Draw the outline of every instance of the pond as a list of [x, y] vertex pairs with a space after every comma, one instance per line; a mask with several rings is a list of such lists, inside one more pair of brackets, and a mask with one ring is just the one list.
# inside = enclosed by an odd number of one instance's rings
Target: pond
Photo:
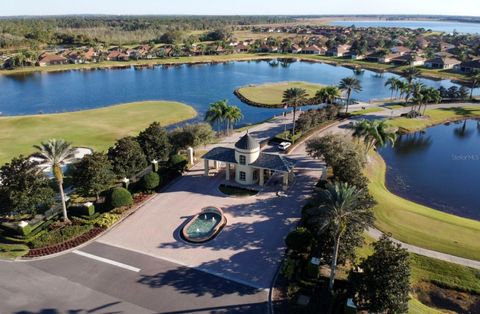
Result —
[[[231, 104], [239, 105], [244, 115], [244, 119], [240, 124], [260, 122], [282, 112], [282, 109], [261, 108], [251, 107], [240, 102], [233, 94], [234, 89], [246, 85], [285, 81], [306, 81], [323, 84], [337, 84], [342, 78], [354, 75], [353, 70], [343, 67], [317, 63], [305, 62], [283, 63], [263, 61], [246, 61], [215, 64], [191, 65], [183, 65], [167, 67], [161, 66], [150, 69], [136, 70], [132, 68], [126, 69], [58, 72], [54, 73], [35, 73], [27, 75], [0, 76], [0, 112], [4, 115], [18, 115], [61, 112], [89, 109], [121, 103], [146, 100], [173, 100], [183, 102], [194, 106], [200, 114], [198, 119], [202, 119], [209, 103], [227, 98]], [[358, 76], [364, 91], [353, 95], [354, 98], [365, 101], [390, 97], [390, 91], [384, 85], [387, 78], [398, 75], [387, 73], [380, 77], [369, 70]], [[438, 88], [442, 85], [447, 88], [453, 84], [449, 80], [439, 81], [421, 79], [426, 85]]]
[[343, 20], [341, 21], [335, 21], [330, 23], [331, 25], [348, 27], [354, 25], [357, 27], [392, 27], [416, 29], [420, 28], [429, 29], [433, 31], [451, 33], [455, 31], [459, 33], [468, 33], [473, 34], [477, 33], [480, 34], [480, 24], [478, 23], [450, 22], [452, 21], [415, 21], [399, 20], [377, 20], [365, 21]]
[[480, 220], [480, 198], [479, 194], [480, 180], [480, 122], [476, 120], [467, 120], [458, 122], [431, 127], [423, 131], [400, 136], [395, 146], [382, 148], [379, 152], [385, 160], [387, 165], [387, 174], [386, 181], [387, 187], [391, 192], [410, 200], [442, 211], [469, 218]]

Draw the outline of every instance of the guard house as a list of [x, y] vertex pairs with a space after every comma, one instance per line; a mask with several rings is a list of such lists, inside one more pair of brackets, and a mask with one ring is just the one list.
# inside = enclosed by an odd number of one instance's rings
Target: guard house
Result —
[[226, 180], [231, 180], [232, 171], [234, 171], [234, 179], [238, 184], [247, 185], [252, 185], [256, 184], [263, 186], [274, 173], [279, 173], [283, 174], [283, 183], [284, 187], [288, 186], [289, 176], [293, 171], [296, 161], [292, 159], [277, 154], [263, 153], [260, 149], [260, 145], [253, 137], [246, 133], [239, 141], [235, 143], [235, 148], [218, 147], [214, 148], [203, 156], [204, 162], [205, 176], [209, 176], [210, 165], [210, 161], [214, 162], [213, 167], [218, 170], [221, 165], [225, 165], [226, 176]]

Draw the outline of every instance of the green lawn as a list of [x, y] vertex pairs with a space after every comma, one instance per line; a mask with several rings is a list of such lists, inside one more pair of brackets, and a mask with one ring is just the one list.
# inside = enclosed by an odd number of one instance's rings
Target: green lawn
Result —
[[389, 124], [409, 132], [420, 130], [430, 126], [448, 121], [456, 120], [464, 118], [473, 117], [480, 117], [480, 106], [467, 106], [463, 107], [442, 108], [436, 109], [426, 110], [425, 114], [429, 118], [422, 118], [410, 119], [401, 117], [390, 120]]
[[379, 107], [371, 107], [369, 108], [368, 108], [356, 111], [352, 111], [351, 114], [351, 115], [355, 116], [364, 115], [370, 113], [380, 112], [384, 110], [383, 109]]
[[293, 88], [302, 88], [306, 90], [309, 98], [312, 98], [315, 94], [323, 85], [304, 82], [289, 82], [271, 83], [259, 85], [243, 87], [237, 90], [241, 95], [249, 100], [260, 104], [269, 105], [277, 105], [282, 104], [283, 93], [286, 89]]
[[28, 253], [29, 249], [27, 245], [21, 244], [1, 244], [0, 242], [0, 258], [13, 258], [20, 257]]
[[385, 186], [386, 164], [379, 154], [374, 153], [370, 155], [371, 160], [367, 166], [366, 173], [370, 181], [369, 188], [372, 195], [378, 203], [374, 209], [376, 219], [375, 226], [384, 232], [390, 233], [398, 240], [421, 247], [458, 256], [473, 259], [480, 260], [480, 241], [478, 241], [480, 232], [480, 222], [445, 213], [407, 200], [389, 192]]
[[97, 150], [104, 150], [113, 144], [115, 140], [127, 135], [135, 135], [154, 121], [158, 121], [164, 126], [196, 117], [196, 111], [190, 106], [176, 102], [156, 101], [146, 101], [113, 106], [97, 109], [66, 113], [11, 117], [0, 117], [0, 164], [7, 162], [13, 157], [22, 154], [27, 155], [34, 152], [33, 145], [52, 138], [60, 138], [70, 141], [75, 146], [81, 146], [90, 147]]

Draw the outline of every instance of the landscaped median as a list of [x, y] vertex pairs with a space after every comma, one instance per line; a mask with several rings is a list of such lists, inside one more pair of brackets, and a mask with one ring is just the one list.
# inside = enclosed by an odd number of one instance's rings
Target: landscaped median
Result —
[[259, 85], [251, 85], [242, 87], [235, 90], [234, 93], [241, 101], [252, 106], [261, 107], [280, 108], [284, 107], [283, 96], [284, 91], [291, 88], [301, 88], [306, 90], [309, 100], [302, 105], [311, 105], [317, 102], [314, 98], [316, 92], [324, 85], [305, 82], [293, 82], [286, 82], [270, 83]]
[[0, 117], [0, 127], [2, 131], [0, 135], [0, 164], [7, 162], [13, 157], [21, 154], [28, 155], [33, 152], [32, 146], [51, 138], [61, 138], [74, 143], [77, 147], [85, 146], [101, 151], [107, 149], [116, 139], [129, 135], [135, 135], [142, 129], [146, 127], [154, 120], [165, 126], [187, 120], [195, 117], [197, 113], [192, 107], [178, 102], [156, 101], [145, 101], [111, 106], [98, 109], [89, 110], [66, 113], [24, 116]]
[[392, 234], [393, 238], [414, 245], [428, 249], [480, 261], [480, 222], [445, 213], [410, 201], [391, 193], [385, 186], [386, 165], [383, 159], [376, 153], [372, 153], [366, 169], [366, 174], [370, 181], [369, 188], [372, 195], [378, 203], [374, 209], [376, 219], [375, 226], [383, 232]]

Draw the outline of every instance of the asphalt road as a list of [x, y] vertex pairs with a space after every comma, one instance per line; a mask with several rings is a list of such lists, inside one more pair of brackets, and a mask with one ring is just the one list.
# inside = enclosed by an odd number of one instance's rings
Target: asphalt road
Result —
[[52, 258], [28, 262], [0, 262], [0, 313], [45, 314], [68, 313], [243, 313], [267, 313], [268, 292], [250, 287], [203, 272], [149, 256], [99, 243], [94, 242], [73, 252]]

